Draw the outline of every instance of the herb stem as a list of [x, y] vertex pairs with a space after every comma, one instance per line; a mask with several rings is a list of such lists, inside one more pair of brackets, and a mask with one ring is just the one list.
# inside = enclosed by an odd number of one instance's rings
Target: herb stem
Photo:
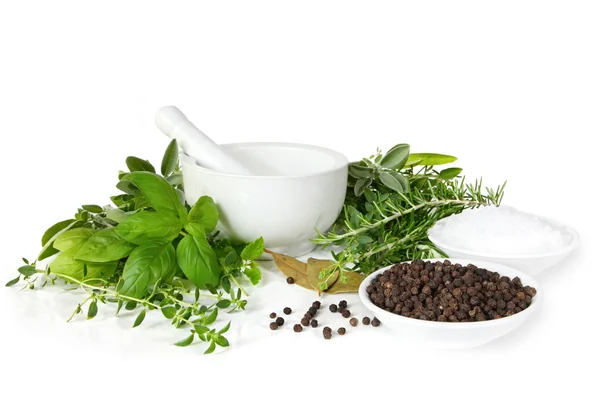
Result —
[[235, 278], [231, 273], [229, 276], [232, 281], [236, 284], [236, 286], [240, 289], [244, 296], [248, 297], [248, 295], [246, 291], [244, 289]]

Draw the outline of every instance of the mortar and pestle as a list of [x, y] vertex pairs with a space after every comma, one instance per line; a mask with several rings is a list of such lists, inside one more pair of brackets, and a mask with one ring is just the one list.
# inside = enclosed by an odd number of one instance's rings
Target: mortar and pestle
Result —
[[330, 149], [311, 145], [290, 143], [239, 143], [218, 145], [193, 125], [180, 110], [172, 106], [160, 108], [156, 114], [156, 125], [165, 135], [178, 140], [186, 200], [193, 203], [203, 195], [211, 196], [219, 207], [220, 219], [217, 228], [223, 236], [239, 242], [248, 242], [262, 236], [268, 249], [291, 256], [301, 256], [313, 250], [316, 245], [308, 241], [316, 235], [315, 228], [324, 233], [332, 226], [342, 209], [347, 188], [347, 176], [348, 160], [344, 155]]

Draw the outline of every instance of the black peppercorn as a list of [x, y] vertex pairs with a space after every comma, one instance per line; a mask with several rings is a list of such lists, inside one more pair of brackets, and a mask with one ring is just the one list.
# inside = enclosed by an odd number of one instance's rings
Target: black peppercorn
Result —
[[356, 318], [351, 318], [349, 322], [351, 326], [356, 327], [358, 324], [358, 319]]
[[291, 308], [287, 307], [286, 306], [283, 310], [284, 314], [288, 315], [291, 314], [292, 310]]
[[295, 324], [293, 328], [294, 332], [298, 332], [296, 333], [302, 332], [303, 328], [301, 327], [303, 326], [299, 324]]
[[276, 318], [277, 314], [275, 312], [271, 312], [273, 313], [270, 313], [269, 317], [272, 319]]
[[326, 326], [323, 330], [323, 337], [326, 339], [331, 339], [332, 335], [332, 331], [331, 328], [327, 327]]
[[293, 277], [288, 277], [286, 280], [288, 284], [294, 284], [295, 281]]
[[319, 301], [315, 301], [314, 303], [313, 301], [312, 307], [313, 307], [318, 310], [319, 308], [320, 310], [321, 304]]
[[381, 323], [375, 316], [371, 322], [371, 325], [375, 327], [379, 327]]
[[345, 318], [349, 318], [351, 316], [351, 312], [349, 310], [345, 309], [342, 312], [342, 316]]
[[272, 322], [269, 324], [269, 328], [272, 330], [277, 330], [279, 327], [276, 322]]
[[310, 307], [308, 311], [312, 316], [316, 315], [317, 311], [316, 308], [312, 307]]
[[334, 304], [331, 304], [329, 307], [329, 309], [330, 311], [335, 313], [336, 311], [337, 313], [338, 307], [338, 306]]
[[362, 323], [365, 325], [369, 325], [371, 321], [369, 317], [365, 317], [362, 319]]
[[313, 318], [313, 315], [309, 312], [308, 312], [304, 314], [304, 318], [309, 319], [309, 320]]
[[316, 328], [318, 325], [318, 321], [315, 319], [313, 319], [310, 323], [311, 327]]
[[282, 317], [278, 317], [275, 321], [278, 326], [283, 326], [284, 324], [284, 319]]
[[346, 331], [347, 330], [343, 327], [340, 327], [337, 331], [338, 334], [341, 335], [345, 335]]
[[304, 326], [309, 326], [309, 320], [308, 318], [304, 318], [301, 320], [301, 324]]
[[348, 305], [346, 300], [341, 300], [338, 305], [339, 309], [345, 309], [347, 306]]

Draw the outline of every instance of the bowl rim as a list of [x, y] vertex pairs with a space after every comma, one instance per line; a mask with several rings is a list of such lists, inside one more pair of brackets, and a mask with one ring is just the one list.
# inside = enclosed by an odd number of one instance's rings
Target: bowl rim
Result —
[[332, 173], [348, 167], [349, 161], [345, 155], [335, 150], [325, 147], [301, 143], [277, 142], [241, 142], [239, 143], [233, 143], [221, 144], [222, 147], [251, 147], [255, 146], [266, 147], [291, 148], [299, 148], [324, 154], [330, 157], [335, 161], [332, 167], [319, 171], [305, 174], [295, 175], [250, 175], [223, 173], [198, 165], [191, 157], [181, 150], [179, 152], [180, 156], [185, 164], [201, 171], [212, 174], [217, 174], [227, 178], [250, 179], [297, 179], [314, 177]]
[[[580, 243], [580, 235], [573, 227], [557, 220], [543, 216], [532, 214], [536, 217], [554, 226], [559, 228], [572, 237], [571, 242], [566, 246], [558, 251], [535, 254], [514, 254], [484, 253], [474, 251], [463, 248], [456, 248], [439, 241], [439, 239], [432, 235], [432, 226], [427, 232], [428, 238], [435, 246], [448, 253], [469, 255], [473, 257], [487, 259], [513, 259], [517, 260], [534, 259], [558, 256], [569, 253], [579, 247]], [[447, 217], [435, 222], [437, 223], [446, 220], [451, 217]]]
[[[513, 321], [525, 320], [537, 310], [543, 298], [543, 293], [538, 281], [532, 276], [521, 271], [508, 266], [497, 263], [475, 260], [469, 262], [480, 268], [496, 272], [502, 275], [502, 271], [506, 270], [505, 274], [512, 272], [513, 274], [521, 279], [523, 283], [536, 288], [536, 294], [532, 299], [532, 303], [528, 308], [510, 316], [490, 320], [474, 322], [444, 322], [423, 320], [415, 318], [411, 318], [390, 312], [375, 305], [370, 299], [366, 290], [367, 286], [370, 284], [374, 277], [393, 267], [395, 264], [390, 265], [373, 272], [362, 281], [359, 287], [359, 298], [365, 307], [375, 314], [376, 317], [384, 317], [398, 323], [403, 323], [422, 327], [454, 330], [459, 329], [481, 328], [490, 327], [508, 324]], [[441, 258], [441, 259], [450, 261], [454, 264], [464, 260], [464, 258]], [[399, 264], [407, 264], [411, 261], [404, 261]], [[435, 259], [423, 260], [425, 261], [440, 261]]]

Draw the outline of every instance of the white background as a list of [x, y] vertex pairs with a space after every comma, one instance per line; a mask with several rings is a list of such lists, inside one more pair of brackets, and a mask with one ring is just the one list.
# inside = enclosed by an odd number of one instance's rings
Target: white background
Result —
[[[0, 275], [3, 283], [14, 277], [22, 256], [35, 257], [41, 235], [48, 225], [71, 216], [81, 203], [107, 204], [126, 155], [137, 155], [158, 162], [168, 141], [153, 125], [154, 111], [167, 103], [179, 106], [198, 126], [220, 143], [243, 141], [285, 141], [317, 144], [337, 149], [353, 160], [404, 141], [414, 150], [455, 154], [469, 178], [483, 176], [490, 186], [509, 179], [505, 203], [569, 223], [581, 231], [582, 247], [572, 258], [538, 276], [547, 296], [540, 314], [527, 327], [481, 348], [458, 352], [422, 350], [384, 329], [360, 328], [326, 343], [315, 331], [294, 335], [290, 325], [275, 334], [268, 330], [268, 313], [287, 305], [303, 312], [315, 296], [284, 284], [280, 275], [267, 266], [263, 285], [253, 290], [248, 313], [235, 314], [229, 351], [210, 357], [202, 357], [203, 345], [181, 349], [170, 345], [184, 336], [157, 317], [132, 330], [133, 313], [115, 319], [110, 308], [103, 309], [95, 320], [64, 323], [81, 296], [49, 289], [19, 292], [17, 287], [0, 289], [0, 344], [2, 389], [75, 392], [195, 393], [257, 391], [264, 393], [364, 393], [377, 390], [398, 393], [494, 393], [562, 391], [589, 393], [596, 391], [597, 361], [584, 358], [598, 353], [597, 305], [599, 265], [591, 247], [598, 242], [598, 178], [594, 166], [598, 150], [591, 140], [600, 127], [600, 11], [596, 1], [421, 1], [417, 2], [349, 1], [257, 1], [185, 2], [122, 1], [82, 2], [19, 0], [0, 4], [1, 236], [2, 252]], [[363, 313], [355, 297], [348, 297], [352, 310]], [[333, 327], [342, 324], [323, 315]]]

